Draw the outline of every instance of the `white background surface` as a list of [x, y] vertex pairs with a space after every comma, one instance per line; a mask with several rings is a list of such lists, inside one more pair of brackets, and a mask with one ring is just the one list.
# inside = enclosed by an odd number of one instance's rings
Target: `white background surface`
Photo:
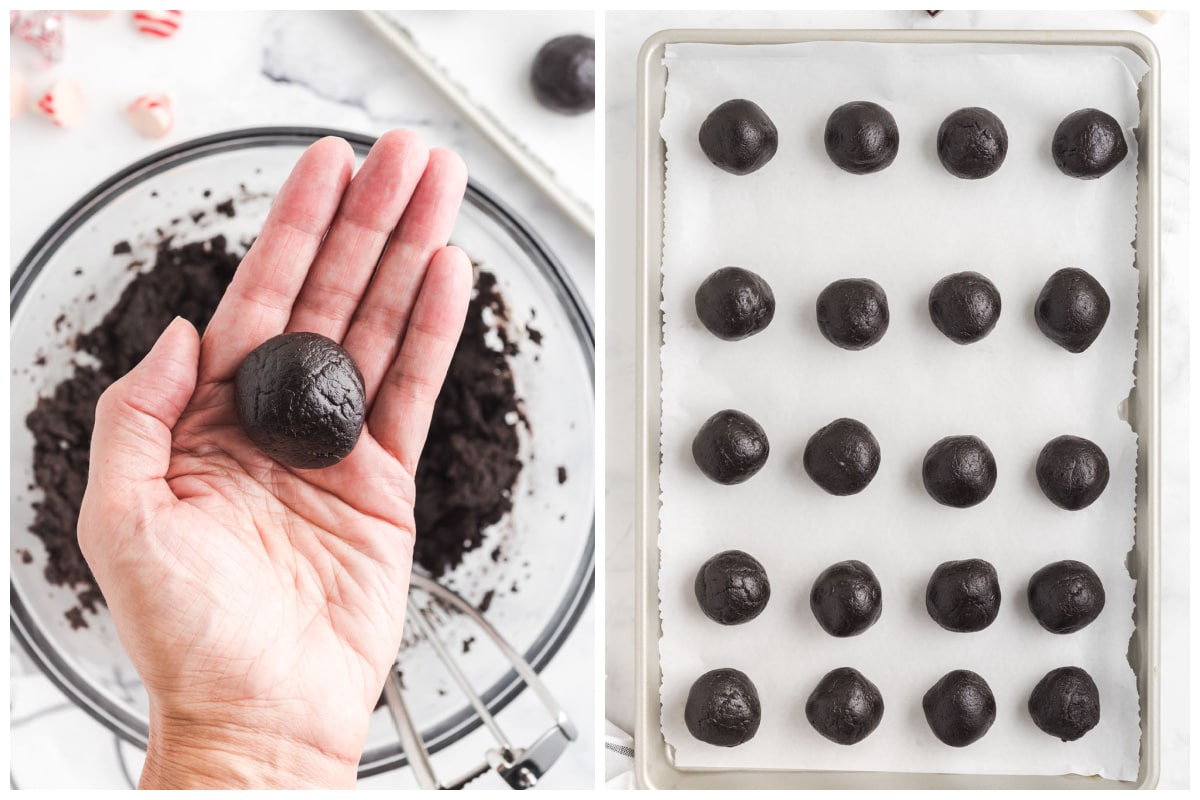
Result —
[[[41, 70], [27, 45], [14, 42], [10, 61], [25, 70], [33, 94], [44, 90], [55, 75], [80, 82], [87, 100], [87, 117], [78, 128], [63, 131], [29, 114], [11, 124], [11, 264], [13, 268], [39, 235], [82, 194], [125, 165], [166, 146], [218, 131], [260, 125], [313, 125], [377, 134], [394, 127], [414, 128], [432, 144], [454, 148], [466, 159], [472, 177], [521, 214], [559, 257], [590, 307], [594, 300], [593, 245], [504, 160], [358, 18], [349, 12], [186, 13], [178, 35], [165, 41], [136, 35], [126, 11], [98, 21], [68, 17], [66, 59], [53, 70]], [[140, 771], [141, 751], [121, 743], [47, 683], [14, 644], [11, 674], [12, 762], [15, 784], [24, 787], [122, 788]], [[591, 12], [541, 13], [472, 20], [469, 14], [431, 12], [408, 17], [419, 44], [423, 22], [429, 26], [432, 47], [445, 42], [454, 25], [473, 26], [463, 37], [472, 44], [452, 59], [453, 78], [482, 92], [499, 80], [525, 85], [533, 38], [594, 31], [594, 16]], [[582, 734], [543, 781], [545, 787], [592, 787], [595, 753], [593, 605], [589, 605], [573, 634], [542, 675]], [[561, 146], [553, 158], [571, 161], [572, 183], [583, 193], [590, 184], [595, 114], [563, 119], [541, 109], [531, 97], [516, 93], [504, 119], [515, 131], [557, 130]], [[123, 108], [137, 95], [170, 90], [179, 101], [175, 128], [166, 139], [152, 141], [137, 137], [123, 118]], [[525, 693], [498, 717], [512, 738], [521, 744], [549, 726], [541, 707]], [[447, 779], [462, 765], [480, 760], [491, 738], [479, 731], [433, 760]], [[405, 771], [365, 779], [359, 785], [373, 789], [414, 785]], [[473, 785], [501, 786], [492, 776]]]
[[1136, 29], [1155, 39], [1163, 62], [1162, 144], [1163, 148], [1163, 582], [1162, 693], [1162, 758], [1161, 788], [1188, 786], [1188, 513], [1187, 392], [1188, 350], [1187, 267], [1188, 171], [1187, 148], [1187, 69], [1188, 19], [1184, 13], [1172, 11], [1155, 27], [1132, 12], [1060, 13], [1050, 14], [948, 11], [932, 21], [924, 12], [797, 13], [768, 12], [608, 14], [607, 23], [606, 167], [607, 171], [606, 342], [608, 364], [606, 391], [606, 507], [608, 536], [606, 558], [606, 716], [629, 731], [633, 724], [633, 380], [635, 365], [634, 335], [635, 217], [636, 54], [645, 38], [658, 30], [675, 27], [1048, 28]]

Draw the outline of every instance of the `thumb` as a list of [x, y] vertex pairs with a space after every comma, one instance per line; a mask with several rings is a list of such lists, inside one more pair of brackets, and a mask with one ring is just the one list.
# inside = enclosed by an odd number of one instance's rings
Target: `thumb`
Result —
[[176, 316], [141, 362], [107, 389], [98, 400], [90, 457], [89, 482], [109, 496], [132, 490], [143, 490], [145, 482], [161, 480], [167, 473], [171, 451], [172, 430], [189, 402], [196, 387], [199, 352], [199, 337], [194, 327], [186, 320]]

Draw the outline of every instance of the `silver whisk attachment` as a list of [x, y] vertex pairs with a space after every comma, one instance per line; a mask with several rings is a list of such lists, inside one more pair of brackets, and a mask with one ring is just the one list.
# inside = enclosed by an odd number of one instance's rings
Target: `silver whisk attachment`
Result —
[[422, 574], [414, 573], [411, 578], [410, 593], [421, 592], [462, 613], [481, 629], [512, 665], [518, 675], [539, 699], [555, 723], [528, 747], [514, 747], [449, 650], [439, 638], [426, 615], [428, 611], [424, 604], [409, 603], [407, 620], [432, 647], [495, 740], [497, 746], [487, 749], [483, 763], [453, 781], [442, 783], [436, 776], [427, 749], [405, 703], [399, 674], [394, 665], [384, 684], [384, 698], [396, 726], [402, 746], [420, 787], [424, 789], [458, 789], [492, 769], [513, 789], [533, 788], [578, 734], [575, 727], [532, 667], [473, 606], [456, 593]]

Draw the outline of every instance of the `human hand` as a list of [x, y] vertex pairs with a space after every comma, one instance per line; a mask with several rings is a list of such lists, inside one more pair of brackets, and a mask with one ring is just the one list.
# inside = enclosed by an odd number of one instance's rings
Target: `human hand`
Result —
[[[246, 255], [201, 340], [189, 322], [175, 319], [142, 362], [105, 392], [98, 403], [88, 483], [79, 519], [79, 544], [100, 585], [122, 642], [150, 696], [150, 739], [142, 788], [353, 786], [370, 715], [400, 643], [412, 560], [414, 476], [436, 400], [463, 324], [473, 277], [465, 254], [446, 245], [463, 195], [467, 171], [458, 155], [426, 146], [413, 134], [396, 130], [381, 137], [352, 181], [353, 152], [342, 139], [326, 138], [308, 148], [280, 191], [258, 239]], [[267, 338], [286, 331], [313, 331], [346, 347], [365, 377], [367, 420], [357, 446], [342, 462], [308, 472], [281, 466], [257, 450], [238, 424], [233, 397], [233, 376], [244, 357]]]

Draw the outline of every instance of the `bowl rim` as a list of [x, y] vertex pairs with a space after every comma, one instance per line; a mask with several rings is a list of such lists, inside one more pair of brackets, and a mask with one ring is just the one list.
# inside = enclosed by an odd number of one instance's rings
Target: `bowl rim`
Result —
[[[49, 225], [18, 264], [10, 279], [10, 323], [43, 267], [69, 237], [108, 202], [134, 186], [177, 165], [209, 155], [262, 146], [305, 145], [330, 135], [346, 140], [359, 156], [368, 150], [378, 137], [345, 130], [307, 126], [267, 126], [236, 129], [191, 139], [153, 153], [129, 165], [98, 184]], [[148, 723], [108, 700], [60, 656], [28, 610], [15, 581], [10, 576], [10, 629], [15, 639], [48, 679], [79, 707], [122, 739], [143, 749], [147, 747]], [[475, 180], [469, 178], [464, 198], [502, 228], [542, 273], [570, 319], [588, 369], [594, 400], [595, 382], [595, 344], [593, 319], [569, 275], [552, 251], [518, 214]], [[559, 650], [585, 610], [595, 589], [595, 501], [584, 555], [575, 572], [571, 588], [524, 657], [539, 674]], [[460, 711], [422, 735], [431, 754], [443, 749], [480, 727], [483, 722], [468, 704]], [[365, 751], [358, 767], [358, 777], [365, 777], [409, 764], [398, 743]], [[511, 669], [481, 695], [490, 713], [496, 714], [520, 694], [527, 684]]]

